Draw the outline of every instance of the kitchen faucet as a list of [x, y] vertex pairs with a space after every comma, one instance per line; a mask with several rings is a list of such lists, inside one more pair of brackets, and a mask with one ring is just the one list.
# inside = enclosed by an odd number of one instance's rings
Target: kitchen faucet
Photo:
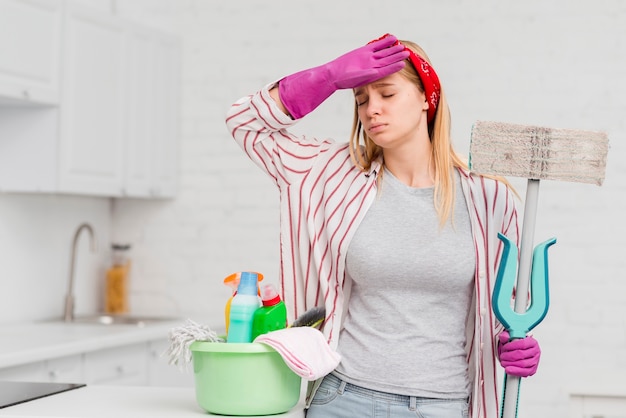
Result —
[[90, 236], [91, 249], [92, 253], [96, 251], [96, 243], [94, 231], [91, 225], [87, 223], [82, 223], [76, 230], [74, 235], [71, 255], [70, 270], [68, 289], [65, 299], [64, 322], [70, 322], [73, 320], [74, 312], [74, 297], [73, 293], [74, 273], [75, 262], [77, 242], [81, 232], [84, 229], [88, 231]]

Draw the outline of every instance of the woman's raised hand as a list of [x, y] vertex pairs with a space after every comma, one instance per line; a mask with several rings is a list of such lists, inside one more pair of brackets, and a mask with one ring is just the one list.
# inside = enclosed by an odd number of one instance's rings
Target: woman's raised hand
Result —
[[294, 119], [299, 119], [312, 111], [338, 89], [351, 89], [367, 84], [392, 74], [402, 69], [405, 65], [404, 61], [409, 55], [404, 46], [398, 43], [396, 36], [388, 35], [382, 38], [347, 53], [323, 65], [302, 71], [283, 78], [279, 83], [279, 96], [282, 103]]

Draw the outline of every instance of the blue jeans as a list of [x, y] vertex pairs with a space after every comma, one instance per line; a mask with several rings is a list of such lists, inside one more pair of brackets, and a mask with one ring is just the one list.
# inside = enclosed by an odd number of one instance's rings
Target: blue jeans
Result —
[[334, 375], [329, 374], [323, 380], [314, 397], [306, 414], [306, 418], [364, 418], [368, 417], [375, 418], [407, 417], [432, 418], [465, 418], [469, 416], [467, 399], [444, 399], [426, 398], [392, 394], [363, 388], [343, 381]]

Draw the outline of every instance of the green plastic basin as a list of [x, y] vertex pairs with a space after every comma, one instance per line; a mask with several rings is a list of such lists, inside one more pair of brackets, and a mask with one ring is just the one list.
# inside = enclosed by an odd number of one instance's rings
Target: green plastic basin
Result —
[[258, 343], [220, 343], [196, 341], [190, 345], [193, 359], [196, 399], [199, 405], [208, 412], [216, 414], [241, 416], [278, 414], [288, 411], [298, 403], [301, 387], [301, 378], [289, 369], [278, 352], [266, 345]]

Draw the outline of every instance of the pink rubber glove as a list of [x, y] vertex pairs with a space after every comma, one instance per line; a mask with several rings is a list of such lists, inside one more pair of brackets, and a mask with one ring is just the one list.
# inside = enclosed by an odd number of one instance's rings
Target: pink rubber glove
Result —
[[367, 84], [401, 70], [404, 66], [404, 60], [410, 55], [401, 44], [393, 45], [398, 39], [392, 35], [388, 36], [347, 53], [326, 64], [299, 72], [283, 78], [279, 83], [279, 96], [285, 107], [294, 119], [299, 119], [312, 111], [338, 89], [351, 89]]
[[508, 375], [523, 377], [533, 376], [537, 370], [540, 358], [541, 351], [538, 342], [531, 336], [521, 339], [514, 339], [509, 341], [510, 337], [508, 332], [505, 330], [499, 335], [498, 350], [498, 354], [500, 363]]

